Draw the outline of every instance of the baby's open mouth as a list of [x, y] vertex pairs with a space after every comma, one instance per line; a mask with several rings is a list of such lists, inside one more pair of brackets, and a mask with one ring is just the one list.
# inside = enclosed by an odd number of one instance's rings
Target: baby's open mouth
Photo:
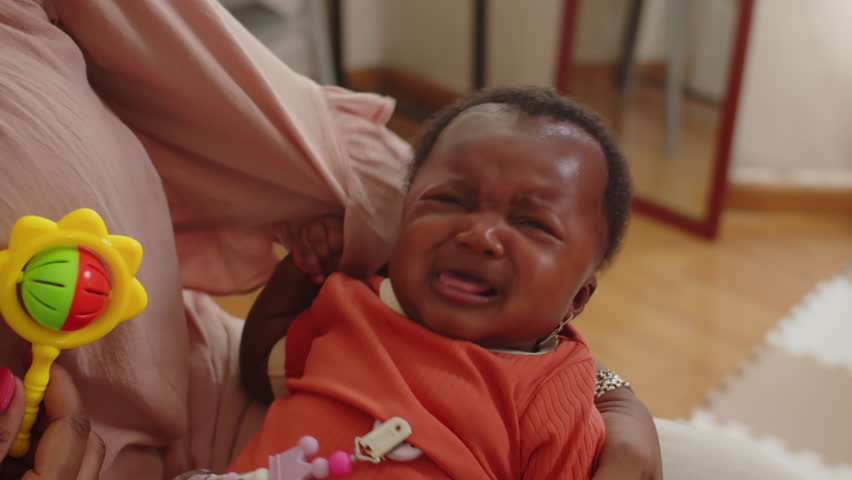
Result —
[[482, 278], [469, 273], [455, 270], [447, 270], [439, 273], [434, 282], [434, 287], [439, 294], [449, 300], [459, 303], [475, 305], [480, 305], [489, 302], [498, 296], [498, 290], [488, 281]]

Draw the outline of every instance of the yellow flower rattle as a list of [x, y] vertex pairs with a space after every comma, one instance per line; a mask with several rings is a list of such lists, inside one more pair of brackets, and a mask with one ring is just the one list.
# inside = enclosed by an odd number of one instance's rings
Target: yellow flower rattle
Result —
[[80, 209], [70, 213], [58, 222], [35, 216], [26, 216], [19, 219], [12, 229], [8, 249], [0, 251], [0, 314], [17, 334], [32, 344], [32, 363], [24, 378], [26, 397], [25, 415], [19, 432], [9, 452], [12, 457], [22, 457], [30, 449], [30, 434], [48, 383], [50, 367], [61, 350], [89, 344], [105, 336], [121, 322], [139, 314], [147, 305], [147, 294], [135, 276], [142, 259], [142, 246], [130, 237], [109, 234], [102, 218], [91, 209]]

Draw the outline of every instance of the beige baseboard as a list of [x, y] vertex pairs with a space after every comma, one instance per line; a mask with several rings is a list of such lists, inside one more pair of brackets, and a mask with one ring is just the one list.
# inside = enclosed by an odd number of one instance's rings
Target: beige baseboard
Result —
[[347, 87], [354, 90], [376, 92], [382, 91], [384, 82], [383, 79], [386, 69], [382, 67], [367, 67], [345, 72], [345, 82]]
[[[410, 105], [431, 113], [461, 98], [464, 94], [434, 83], [426, 79], [422, 75], [382, 66], [373, 66], [350, 71], [346, 73], [347, 86], [356, 90], [377, 92], [391, 96]], [[611, 64], [592, 64], [579, 67], [575, 75], [589, 82], [607, 82], [611, 80], [615, 67]], [[639, 65], [637, 69], [637, 75], [643, 78], [653, 80], [661, 80], [665, 78], [665, 64], [650, 63]]]
[[727, 189], [726, 208], [746, 210], [839, 213], [847, 212], [852, 219], [852, 188], [821, 188], [785, 185], [730, 184]]
[[369, 67], [347, 72], [346, 77], [347, 87], [357, 90], [376, 92], [391, 96], [407, 104], [421, 109], [428, 113], [434, 112], [455, 101], [460, 98], [462, 94], [424, 79], [420, 74], [414, 74], [391, 68], [383, 67]]

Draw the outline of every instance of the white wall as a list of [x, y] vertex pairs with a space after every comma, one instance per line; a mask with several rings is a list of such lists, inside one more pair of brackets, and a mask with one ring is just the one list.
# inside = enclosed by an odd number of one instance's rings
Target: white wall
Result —
[[732, 158], [732, 179], [743, 182], [788, 182], [821, 185], [834, 184], [852, 186], [852, 45], [850, 35], [852, 20], [852, 1], [824, 0], [757, 0], [752, 28]]
[[[622, 0], [581, 0], [578, 5], [577, 20], [577, 29], [574, 35], [574, 59], [576, 63], [589, 64], [611, 64], [617, 61], [622, 45], [622, 37], [629, 10], [629, 2]], [[664, 60], [666, 49], [666, 14], [667, 0], [646, 0], [642, 17], [636, 48], [636, 57], [639, 62], [658, 62]]]
[[383, 66], [418, 74], [433, 83], [458, 91], [466, 91], [470, 85], [471, 63], [470, 57], [472, 41], [471, 25], [473, 8], [470, 0], [351, 0], [343, 2], [344, 16], [344, 48], [346, 52], [344, 63], [347, 69]]
[[349, 0], [342, 3], [343, 42], [345, 53], [344, 65], [347, 70], [354, 70], [382, 65], [385, 59], [384, 50], [384, 33], [383, 29], [384, 19], [384, 0]]
[[384, 43], [384, 66], [419, 74], [427, 80], [455, 91], [463, 92], [469, 90], [472, 66], [471, 58], [473, 6], [470, 0], [384, 0], [384, 23], [383, 27]]
[[537, 0], [529, 1], [507, 0], [490, 0], [488, 15], [489, 19], [487, 43], [488, 47], [486, 62], [487, 69], [486, 78], [488, 86], [523, 85], [529, 84], [550, 85], [555, 83], [558, 52], [562, 22], [562, 0]]
[[627, 12], [628, 1], [620, 0], [580, 0], [576, 17], [577, 29], [574, 33], [574, 62], [585, 64], [610, 63], [616, 60], [621, 46], [621, 33]]

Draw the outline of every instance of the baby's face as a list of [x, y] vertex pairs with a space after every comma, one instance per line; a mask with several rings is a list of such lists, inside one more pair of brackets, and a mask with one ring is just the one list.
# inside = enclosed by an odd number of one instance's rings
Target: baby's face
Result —
[[606, 230], [602, 204], [607, 175], [605, 155], [595, 139], [578, 127], [546, 118], [530, 117], [504, 105], [486, 104], [464, 111], [444, 130], [413, 182], [405, 200], [400, 230], [389, 267], [394, 289], [405, 312], [415, 320], [434, 331], [450, 337], [474, 341], [486, 347], [507, 347], [528, 350], [557, 326], [563, 318], [580, 312], [594, 289], [596, 269], [602, 253]]

